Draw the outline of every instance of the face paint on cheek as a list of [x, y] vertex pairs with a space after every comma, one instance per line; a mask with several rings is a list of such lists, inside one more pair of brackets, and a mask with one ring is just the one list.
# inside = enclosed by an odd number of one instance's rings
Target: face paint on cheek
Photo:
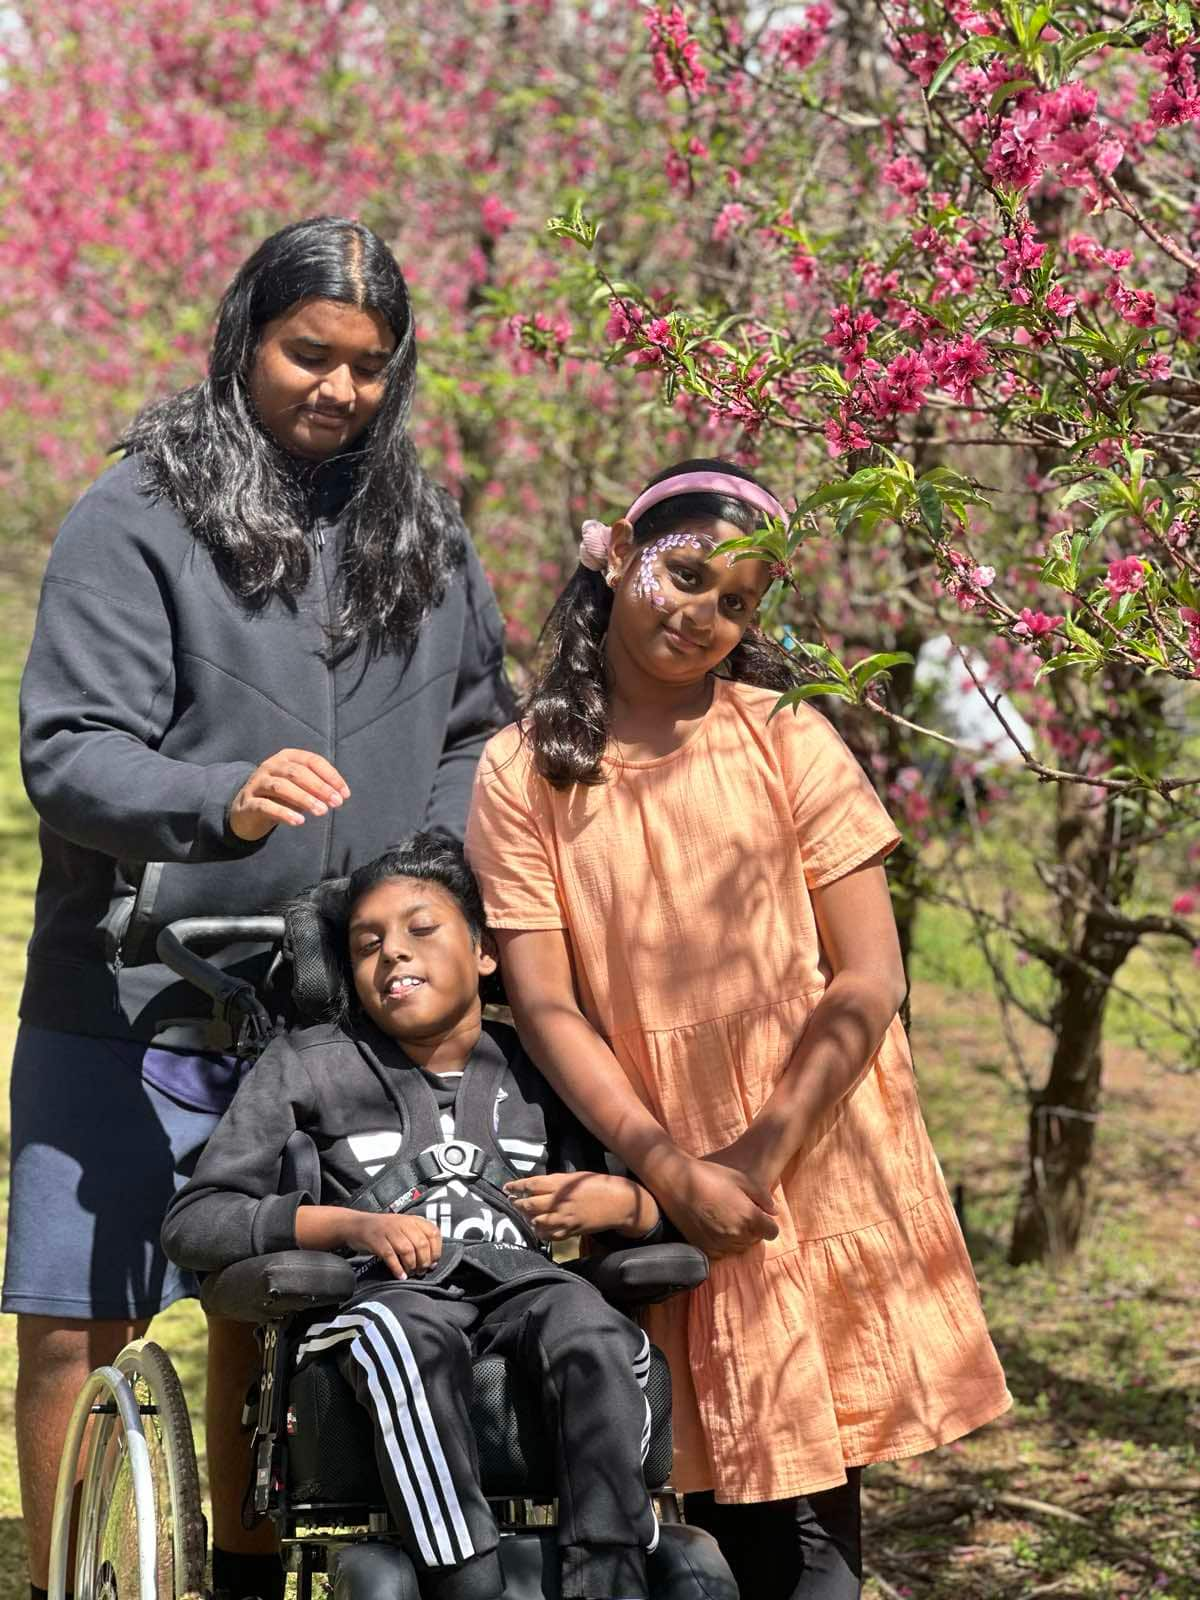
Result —
[[702, 551], [712, 548], [713, 541], [697, 533], [682, 532], [665, 536], [645, 546], [641, 552], [638, 563], [638, 570], [633, 589], [634, 596], [649, 603], [656, 610], [669, 610], [669, 601], [663, 593], [655, 568], [655, 561], [658, 556], [673, 548], [692, 548]]

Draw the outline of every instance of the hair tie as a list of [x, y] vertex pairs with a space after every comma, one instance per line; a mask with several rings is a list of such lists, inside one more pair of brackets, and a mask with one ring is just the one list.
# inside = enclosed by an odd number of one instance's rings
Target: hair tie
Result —
[[612, 537], [612, 528], [597, 519], [588, 519], [583, 522], [581, 529], [581, 538], [578, 551], [578, 559], [580, 564], [589, 570], [597, 572], [604, 570], [607, 565], [610, 553]]

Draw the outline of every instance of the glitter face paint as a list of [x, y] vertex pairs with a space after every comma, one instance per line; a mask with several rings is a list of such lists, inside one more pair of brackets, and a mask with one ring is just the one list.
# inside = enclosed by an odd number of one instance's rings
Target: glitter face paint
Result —
[[698, 550], [702, 553], [714, 547], [714, 541], [707, 536], [694, 532], [683, 531], [664, 536], [646, 545], [639, 555], [637, 573], [633, 588], [634, 597], [649, 603], [656, 610], [669, 610], [669, 602], [663, 592], [655, 568], [655, 562], [658, 556], [673, 548], [690, 548]]

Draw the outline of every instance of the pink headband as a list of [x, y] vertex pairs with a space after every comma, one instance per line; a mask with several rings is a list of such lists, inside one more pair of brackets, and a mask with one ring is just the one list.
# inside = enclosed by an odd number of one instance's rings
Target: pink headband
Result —
[[638, 496], [624, 516], [632, 524], [647, 510], [666, 499], [692, 492], [710, 492], [726, 495], [751, 505], [773, 518], [781, 519], [786, 525], [788, 517], [781, 503], [767, 491], [755, 483], [732, 474], [704, 470], [678, 474], [651, 486]]

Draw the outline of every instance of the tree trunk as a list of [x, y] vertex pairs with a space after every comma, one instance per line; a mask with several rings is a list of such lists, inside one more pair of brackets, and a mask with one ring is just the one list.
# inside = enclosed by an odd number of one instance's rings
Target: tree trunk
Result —
[[1026, 1177], [1017, 1210], [1009, 1253], [1010, 1264], [1019, 1265], [1045, 1259], [1060, 1260], [1075, 1252], [1081, 1234], [1087, 1210], [1088, 1181], [1101, 1095], [1103, 1018], [1109, 989], [1103, 980], [1077, 968], [1065, 975], [1060, 987], [1057, 1038], [1048, 1080], [1032, 1101], [1029, 1114]]
[[[1010, 1264], [1063, 1259], [1075, 1252], [1086, 1220], [1090, 1166], [1101, 1104], [1103, 1027], [1111, 981], [1139, 941], [1136, 924], [1121, 917], [1120, 908], [1132, 894], [1137, 874], [1139, 841], [1146, 820], [1142, 802], [1110, 796], [1101, 804], [1086, 786], [1059, 785], [1055, 875], [1061, 953], [1053, 970], [1058, 989], [1052, 1009], [1055, 1044], [1047, 1082], [1030, 1100], [1026, 1172], [1009, 1248]], [[1139, 729], [1156, 726], [1163, 712], [1158, 686], [1115, 678], [1105, 688], [1123, 691], [1120, 722], [1113, 716], [1109, 733], [1136, 745]], [[1062, 673], [1053, 679], [1053, 692], [1078, 728], [1087, 725], [1082, 687]]]

